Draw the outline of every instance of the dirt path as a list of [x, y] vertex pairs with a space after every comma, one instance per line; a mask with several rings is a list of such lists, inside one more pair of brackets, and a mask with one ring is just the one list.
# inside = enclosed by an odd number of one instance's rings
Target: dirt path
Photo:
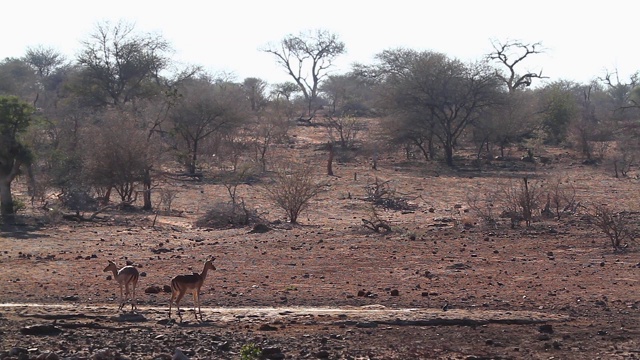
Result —
[[[307, 317], [324, 318], [333, 322], [336, 318], [346, 321], [371, 322], [390, 325], [434, 326], [452, 325], [471, 326], [494, 323], [517, 325], [569, 321], [569, 317], [559, 314], [525, 311], [472, 310], [454, 309], [449, 310], [422, 308], [390, 308], [380, 305], [357, 307], [240, 307], [236, 308], [202, 307], [203, 314], [209, 321], [224, 322], [260, 319], [265, 322], [281, 321], [285, 319]], [[0, 312], [7, 316], [11, 313], [18, 316], [51, 319], [61, 318], [68, 319], [76, 317], [90, 318], [105, 317], [117, 318], [121, 321], [144, 321], [148, 317], [159, 317], [167, 314], [167, 307], [139, 306], [137, 313], [118, 312], [114, 305], [93, 305], [14, 303], [0, 304]], [[185, 320], [192, 317], [192, 308], [187, 305], [182, 307]]]

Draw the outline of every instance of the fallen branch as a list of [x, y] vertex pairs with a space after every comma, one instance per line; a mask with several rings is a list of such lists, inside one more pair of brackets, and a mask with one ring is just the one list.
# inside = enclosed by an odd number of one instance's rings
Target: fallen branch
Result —
[[91, 214], [90, 216], [86, 217], [77, 210], [75, 214], [62, 214], [63, 219], [72, 221], [85, 222], [90, 222], [96, 219], [100, 213], [109, 210], [117, 208], [128, 204], [124, 203], [120, 203], [118, 204], [114, 204], [105, 206], [100, 208]]
[[376, 232], [376, 233], [380, 233], [382, 228], [386, 230], [386, 232], [391, 232], [392, 230], [390, 225], [385, 222], [380, 220], [375, 222], [375, 223], [371, 221], [366, 219], [362, 219], [363, 225], [363, 226]]

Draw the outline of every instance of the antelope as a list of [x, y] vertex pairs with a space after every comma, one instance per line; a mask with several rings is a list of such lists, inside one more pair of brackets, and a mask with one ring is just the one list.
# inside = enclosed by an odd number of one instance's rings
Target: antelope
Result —
[[[124, 307], [127, 297], [131, 295], [131, 299], [132, 311], [137, 308], [136, 298], [135, 293], [137, 284], [139, 277], [139, 273], [136, 267], [132, 266], [125, 266], [119, 270], [115, 263], [109, 260], [108, 263], [103, 272], [113, 271], [113, 276], [119, 285], [120, 291], [120, 305], [118, 309], [120, 311]], [[129, 291], [131, 286], [132, 292]], [[125, 290], [123, 294], [123, 286]]]
[[180, 320], [182, 323], [182, 316], [180, 312], [179, 303], [187, 292], [188, 291], [192, 292], [194, 305], [194, 314], [197, 322], [198, 320], [198, 311], [200, 314], [200, 321], [203, 321], [203, 319], [200, 306], [199, 295], [200, 290], [207, 275], [208, 270], [216, 270], [216, 267], [212, 264], [215, 258], [211, 258], [205, 262], [204, 267], [201, 273], [194, 273], [190, 275], [179, 275], [174, 277], [171, 281], [171, 296], [169, 314], [169, 318], [171, 318], [171, 314], [172, 304], [175, 303]]

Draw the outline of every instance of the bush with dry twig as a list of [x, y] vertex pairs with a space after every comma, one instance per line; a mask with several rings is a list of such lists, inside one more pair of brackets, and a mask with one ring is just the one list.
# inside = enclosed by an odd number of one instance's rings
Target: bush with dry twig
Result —
[[299, 216], [309, 205], [311, 200], [325, 190], [327, 182], [318, 179], [318, 175], [314, 174], [312, 166], [308, 164], [290, 163], [289, 164], [276, 166], [273, 178], [271, 182], [264, 182], [263, 187], [267, 197], [271, 200], [281, 209], [285, 212], [289, 220], [293, 224], [297, 224]]
[[596, 204], [591, 206], [589, 216], [591, 222], [605, 234], [609, 239], [614, 250], [618, 250], [627, 246], [627, 244], [623, 244], [623, 240], [633, 241], [633, 232], [630, 227], [629, 212], [617, 212], [605, 205]]

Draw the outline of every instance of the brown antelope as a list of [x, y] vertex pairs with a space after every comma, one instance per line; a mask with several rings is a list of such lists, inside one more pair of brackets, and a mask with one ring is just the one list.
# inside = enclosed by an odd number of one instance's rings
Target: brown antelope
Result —
[[207, 275], [208, 270], [216, 270], [216, 268], [213, 264], [215, 257], [205, 262], [203, 270], [201, 273], [194, 273], [190, 275], [179, 275], [174, 277], [171, 281], [171, 288], [172, 292], [171, 296], [169, 314], [169, 318], [171, 318], [172, 303], [176, 303], [177, 312], [181, 322], [182, 322], [182, 316], [180, 312], [179, 304], [185, 294], [189, 291], [193, 293], [194, 311], [196, 322], [198, 319], [198, 311], [200, 314], [200, 321], [203, 321], [203, 319], [200, 307], [199, 294], [200, 290]]
[[[108, 263], [103, 272], [113, 271], [113, 277], [119, 285], [120, 291], [120, 305], [118, 310], [121, 310], [125, 304], [127, 296], [131, 296], [132, 311], [137, 308], [136, 298], [135, 293], [137, 284], [139, 277], [139, 273], [136, 267], [132, 266], [125, 266], [119, 270], [115, 263], [109, 260]], [[130, 292], [130, 286], [132, 291]], [[124, 288], [124, 294], [123, 291], [123, 286]]]

